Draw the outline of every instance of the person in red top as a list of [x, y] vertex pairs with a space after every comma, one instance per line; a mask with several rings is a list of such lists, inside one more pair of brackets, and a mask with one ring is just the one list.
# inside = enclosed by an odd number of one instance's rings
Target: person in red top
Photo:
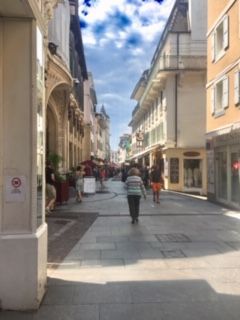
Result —
[[157, 203], [160, 203], [160, 193], [161, 189], [163, 186], [163, 180], [161, 171], [159, 167], [155, 165], [154, 165], [150, 174], [150, 180], [153, 193], [153, 201]]

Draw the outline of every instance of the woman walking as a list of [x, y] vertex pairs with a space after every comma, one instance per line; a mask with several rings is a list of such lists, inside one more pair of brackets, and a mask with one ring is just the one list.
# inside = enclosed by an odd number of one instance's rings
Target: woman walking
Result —
[[128, 177], [125, 183], [127, 190], [127, 196], [130, 214], [130, 215], [132, 219], [132, 224], [133, 224], [138, 221], [139, 213], [139, 209], [141, 194], [143, 195], [146, 200], [146, 191], [142, 180], [140, 176], [140, 172], [137, 168], [133, 167], [128, 173]]
[[82, 202], [83, 183], [83, 178], [84, 172], [82, 167], [80, 166], [79, 165], [76, 169], [76, 174], [75, 172], [76, 178], [76, 201], [80, 203]]

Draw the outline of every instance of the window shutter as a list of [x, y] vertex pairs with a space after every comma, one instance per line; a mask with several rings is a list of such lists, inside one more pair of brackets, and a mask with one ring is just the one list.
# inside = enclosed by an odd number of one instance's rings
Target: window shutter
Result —
[[211, 114], [214, 115], [215, 111], [215, 87], [214, 85], [211, 89]]
[[211, 37], [211, 52], [212, 62], [215, 61], [215, 40], [216, 34], [214, 31]]
[[236, 105], [239, 104], [240, 100], [240, 72], [239, 70], [235, 72], [234, 77], [234, 102]]
[[229, 45], [229, 20], [228, 16], [225, 16], [223, 22], [223, 46], [225, 50]]
[[227, 77], [223, 79], [223, 93], [222, 106], [223, 108], [227, 108], [229, 103], [228, 104], [229, 97], [228, 99], [229, 92], [228, 94], [229, 89], [228, 84], [228, 77]]

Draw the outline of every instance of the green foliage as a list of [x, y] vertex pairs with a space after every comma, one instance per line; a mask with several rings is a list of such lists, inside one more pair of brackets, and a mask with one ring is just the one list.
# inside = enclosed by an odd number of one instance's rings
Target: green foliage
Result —
[[55, 153], [51, 153], [53, 154], [49, 154], [47, 158], [47, 160], [51, 162], [52, 166], [57, 174], [59, 167], [59, 166], [63, 159], [61, 156]]

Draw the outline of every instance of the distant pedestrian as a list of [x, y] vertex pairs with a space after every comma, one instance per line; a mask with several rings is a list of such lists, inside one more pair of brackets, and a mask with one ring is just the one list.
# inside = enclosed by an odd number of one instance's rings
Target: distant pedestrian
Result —
[[76, 179], [76, 185], [75, 183], [76, 191], [76, 201], [78, 202], [82, 202], [83, 185], [84, 181], [83, 180], [84, 173], [85, 173], [82, 167], [80, 166], [79, 165], [76, 169], [75, 175]]
[[150, 179], [153, 195], [153, 201], [157, 203], [160, 203], [160, 192], [162, 187], [163, 189], [163, 180], [161, 171], [159, 167], [155, 165], [152, 168], [150, 175]]
[[104, 167], [100, 167], [99, 170], [99, 180], [101, 189], [105, 188], [104, 182], [106, 175], [106, 171]]
[[141, 176], [145, 187], [146, 189], [149, 185], [149, 172], [147, 167], [145, 166], [143, 166], [141, 170]]
[[47, 161], [46, 166], [46, 173], [45, 171], [46, 177], [46, 207], [45, 209], [48, 214], [54, 209], [55, 205], [56, 197], [55, 178], [55, 172], [50, 161]]
[[146, 200], [146, 191], [142, 180], [140, 176], [140, 171], [136, 168], [134, 167], [129, 170], [128, 175], [128, 176], [125, 183], [127, 190], [127, 196], [129, 208], [130, 215], [132, 219], [132, 224], [133, 224], [138, 221], [139, 213], [140, 199], [142, 194]]

